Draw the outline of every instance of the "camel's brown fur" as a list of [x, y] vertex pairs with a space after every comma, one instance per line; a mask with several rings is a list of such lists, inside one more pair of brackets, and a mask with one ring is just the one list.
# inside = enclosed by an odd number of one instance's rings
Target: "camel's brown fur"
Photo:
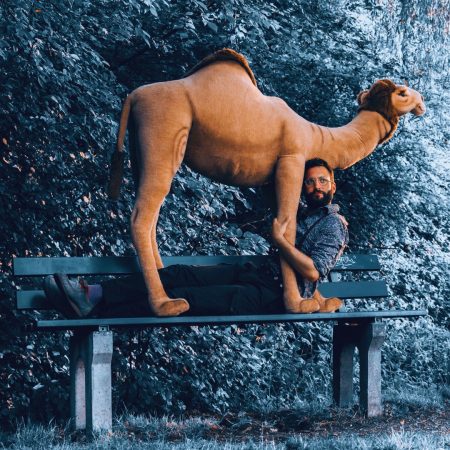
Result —
[[380, 144], [384, 143], [391, 139], [397, 129], [399, 121], [399, 116], [393, 107], [391, 100], [391, 96], [398, 87], [390, 79], [382, 79], [373, 85], [370, 90], [363, 91], [359, 93], [357, 99], [359, 106], [358, 111], [366, 110], [369, 111], [374, 111], [379, 113], [388, 121], [391, 126], [391, 130], [388, 133], [379, 143]]
[[[125, 101], [122, 112], [116, 150], [113, 160], [109, 193], [111, 197], [118, 197], [123, 167], [123, 145], [128, 123], [133, 174], [138, 190], [131, 218], [132, 239], [136, 248], [149, 295], [149, 303], [156, 315], [177, 315], [190, 308], [185, 299], [168, 299], [156, 270], [162, 266], [156, 241], [156, 226], [161, 205], [170, 188], [172, 180], [182, 161], [194, 170], [222, 183], [240, 186], [254, 186], [274, 182], [278, 210], [277, 215], [281, 221], [289, 220], [285, 237], [292, 245], [295, 240], [295, 220], [302, 186], [305, 160], [322, 157], [334, 169], [348, 167], [370, 154], [379, 143], [388, 140], [395, 130], [399, 116], [411, 112], [419, 116], [426, 110], [421, 95], [408, 87], [398, 86], [387, 80], [376, 82], [369, 90], [358, 95], [361, 103], [357, 116], [346, 126], [335, 128], [327, 128], [309, 122], [298, 115], [280, 98], [264, 96], [258, 89], [253, 74], [244, 57], [229, 49], [223, 49], [202, 61], [183, 79], [143, 86], [132, 92]], [[281, 268], [283, 277], [285, 307], [288, 312], [309, 312], [308, 302], [299, 295], [295, 273], [282, 257]], [[326, 308], [334, 308], [338, 302], [331, 302]]]
[[246, 71], [255, 86], [257, 86], [257, 82], [255, 77], [245, 57], [233, 50], [228, 48], [224, 48], [206, 57], [197, 64], [185, 74], [184, 78], [188, 77], [202, 68], [215, 62], [222, 61], [233, 61], [239, 63]]

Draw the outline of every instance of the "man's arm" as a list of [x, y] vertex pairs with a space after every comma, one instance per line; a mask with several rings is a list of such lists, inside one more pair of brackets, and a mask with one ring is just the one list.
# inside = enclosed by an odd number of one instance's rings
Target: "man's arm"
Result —
[[317, 281], [320, 277], [320, 275], [314, 264], [313, 259], [300, 251], [286, 240], [284, 236], [288, 222], [280, 223], [275, 217], [273, 224], [272, 232], [274, 241], [282, 255], [292, 268], [304, 278], [312, 282]]
[[333, 268], [336, 262], [347, 242], [348, 238], [346, 227], [340, 219], [329, 219], [325, 228], [314, 245], [309, 256], [298, 250], [295, 246], [290, 244], [284, 237], [284, 233], [287, 223], [281, 223], [275, 218], [272, 230], [273, 238], [286, 260], [296, 272], [306, 279], [313, 282], [328, 275], [329, 271]]

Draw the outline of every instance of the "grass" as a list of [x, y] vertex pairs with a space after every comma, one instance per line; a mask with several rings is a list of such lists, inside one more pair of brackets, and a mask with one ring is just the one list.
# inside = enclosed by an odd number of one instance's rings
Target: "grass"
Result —
[[202, 416], [175, 418], [170, 416], [157, 417], [127, 413], [114, 420], [113, 432], [101, 434], [88, 438], [84, 432], [71, 432], [68, 428], [53, 423], [46, 425], [21, 423], [13, 434], [0, 433], [0, 447], [15, 450], [92, 450], [183, 449], [216, 450], [220, 449], [291, 450], [407, 450], [450, 450], [449, 392], [448, 387], [424, 389], [399, 386], [399, 390], [392, 387], [385, 395], [385, 412], [382, 418], [365, 419], [359, 412], [357, 407], [344, 410], [333, 408], [323, 402], [304, 403], [299, 400], [291, 409], [267, 411], [256, 414], [242, 412], [235, 414], [229, 413], [222, 417]]
[[450, 387], [445, 385], [439, 388], [435, 387], [425, 388], [416, 386], [407, 388], [403, 386], [396, 386], [395, 385], [387, 388], [383, 397], [385, 401], [393, 403], [397, 405], [397, 408], [404, 408], [402, 409], [413, 408], [442, 409], [446, 407], [446, 399], [450, 399]]
[[[184, 436], [181, 440], [174, 442], [167, 440], [165, 435], [157, 438], [142, 439], [142, 435], [138, 438], [132, 434], [124, 435], [120, 432], [96, 437], [89, 441], [79, 442], [71, 442], [70, 438], [64, 438], [59, 428], [50, 426], [31, 425], [20, 427], [9, 443], [4, 443], [3, 446], [12, 450], [82, 450], [80, 449], [101, 450], [111, 449], [118, 450], [136, 450], [140, 449], [167, 450], [171, 449], [176, 450], [233, 450], [237, 449], [254, 450], [343, 450], [351, 449], [366, 450], [448, 450], [450, 446], [450, 436], [431, 433], [392, 431], [380, 435], [360, 436], [349, 434], [344, 434], [340, 436], [293, 436], [281, 441], [257, 439], [253, 438], [235, 442]], [[145, 419], [141, 417], [135, 417], [129, 419], [150, 431], [160, 426], [155, 419]]]
[[315, 438], [308, 438], [298, 437], [287, 441], [285, 446], [286, 450], [348, 450], [352, 449], [365, 450], [443, 450], [450, 448], [450, 441], [449, 436], [441, 436], [429, 433], [414, 433], [401, 431], [399, 432], [392, 432], [381, 435], [360, 437], [353, 435], [346, 435], [338, 437]]

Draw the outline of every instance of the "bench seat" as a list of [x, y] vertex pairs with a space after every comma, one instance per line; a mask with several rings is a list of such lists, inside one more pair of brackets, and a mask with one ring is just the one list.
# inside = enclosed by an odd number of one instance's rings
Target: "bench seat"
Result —
[[[333, 321], [333, 398], [339, 407], [351, 406], [353, 393], [353, 356], [357, 347], [360, 360], [360, 405], [369, 417], [382, 414], [381, 386], [381, 349], [385, 336], [385, 324], [382, 319], [415, 318], [428, 314], [426, 310], [402, 310], [377, 308], [377, 310], [351, 311], [342, 310], [335, 313], [209, 316], [94, 318], [90, 319], [36, 319], [32, 327], [34, 331], [54, 331], [69, 330], [73, 333], [70, 344], [71, 416], [73, 427], [91, 432], [95, 430], [110, 430], [112, 425], [111, 376], [111, 361], [113, 349], [113, 329], [182, 326], [285, 323], [290, 322]], [[114, 257], [13, 258], [14, 277], [26, 277], [24, 285], [30, 286], [30, 281], [37, 280], [34, 287], [19, 288], [16, 297], [18, 310], [52, 310], [51, 305], [40, 288], [43, 276], [57, 272], [92, 277], [100, 277], [106, 275], [124, 275], [139, 272], [139, 264], [136, 257]], [[342, 256], [326, 281], [319, 284], [319, 290], [325, 298], [335, 296], [345, 299], [381, 299], [389, 295], [385, 280], [339, 281], [341, 273], [379, 272], [381, 268], [376, 255], [360, 255], [350, 254]], [[179, 264], [200, 265], [229, 264], [251, 262], [257, 265], [267, 260], [270, 256], [195, 256], [163, 257], [164, 266]]]
[[407, 310], [373, 311], [368, 311], [325, 313], [303, 314], [240, 315], [224, 316], [194, 316], [172, 317], [145, 317], [86, 319], [36, 320], [36, 328], [42, 330], [73, 330], [84, 329], [93, 330], [106, 327], [115, 329], [124, 328], [166, 327], [177, 326], [193, 326], [216, 325], [277, 323], [297, 322], [330, 321], [358, 322], [362, 320], [373, 321], [390, 318], [409, 318], [423, 316], [428, 312], [424, 310]]

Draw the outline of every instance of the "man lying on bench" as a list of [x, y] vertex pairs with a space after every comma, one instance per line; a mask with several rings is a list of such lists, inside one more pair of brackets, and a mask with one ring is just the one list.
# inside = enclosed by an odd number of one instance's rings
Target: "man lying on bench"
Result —
[[[274, 241], [285, 259], [295, 270], [302, 298], [310, 299], [308, 312], [335, 312], [343, 303], [337, 298], [323, 299], [317, 289], [318, 281], [325, 278], [336, 263], [348, 242], [347, 221], [338, 213], [339, 206], [331, 202], [336, 189], [333, 172], [326, 162], [320, 159], [311, 159], [305, 165], [304, 194], [307, 207], [299, 211], [297, 227], [297, 240], [294, 247], [284, 237], [287, 225], [274, 219], [272, 233]], [[279, 263], [269, 262], [257, 268], [252, 264], [224, 264], [213, 266], [174, 265], [160, 269], [159, 274], [164, 288], [170, 298], [186, 298], [191, 308], [183, 315], [224, 315], [267, 314], [284, 312], [283, 293]], [[68, 318], [103, 317], [132, 317], [152, 315], [148, 302], [147, 290], [141, 273], [109, 280], [99, 284], [89, 285], [82, 279], [70, 279], [64, 274], [59, 273], [45, 277], [44, 288], [47, 297], [58, 311]]]

